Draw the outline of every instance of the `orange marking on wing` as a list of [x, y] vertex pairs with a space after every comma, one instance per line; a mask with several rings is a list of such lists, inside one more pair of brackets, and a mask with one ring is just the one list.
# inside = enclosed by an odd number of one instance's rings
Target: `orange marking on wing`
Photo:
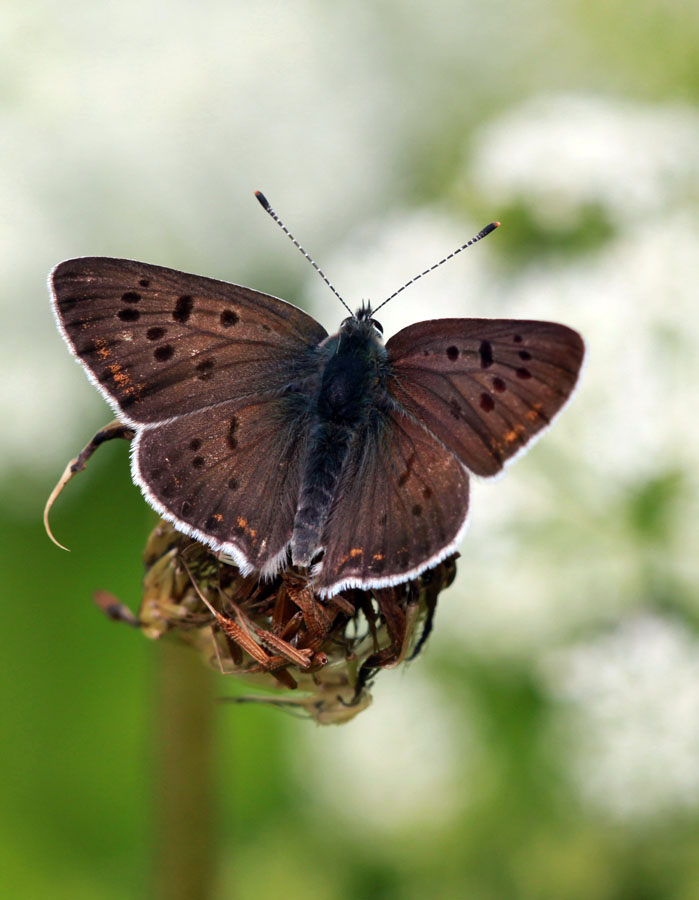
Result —
[[526, 429], [524, 425], [520, 423], [516, 423], [510, 431], [506, 432], [504, 436], [505, 441], [509, 444], [517, 440], [522, 434], [526, 432]]
[[108, 367], [117, 388], [121, 390], [125, 396], [130, 396], [135, 395], [135, 399], [139, 399], [142, 386], [141, 384], [134, 385], [128, 372], [124, 371], [120, 364], [111, 364]]
[[131, 379], [128, 373], [124, 372], [120, 364], [112, 364], [108, 367], [113, 379], [120, 388], [124, 389], [130, 386]]
[[106, 340], [102, 338], [96, 338], [95, 341], [95, 345], [96, 351], [100, 358], [104, 360], [110, 355], [110, 351], [106, 344]]
[[349, 555], [351, 558], [355, 558], [358, 556], [362, 555], [364, 551], [363, 550], [362, 548], [352, 548], [350, 551]]
[[526, 417], [532, 422], [535, 422], [541, 415], [541, 411], [543, 407], [542, 403], [538, 401], [532, 404], [532, 408], [526, 413]]

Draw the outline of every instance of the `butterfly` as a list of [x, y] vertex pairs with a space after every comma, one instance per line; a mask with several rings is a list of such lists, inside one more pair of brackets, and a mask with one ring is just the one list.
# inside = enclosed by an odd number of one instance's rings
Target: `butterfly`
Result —
[[[132, 260], [88, 257], [63, 261], [51, 272], [50, 283], [58, 326], [70, 349], [121, 420], [133, 428], [132, 475], [150, 505], [183, 532], [209, 545], [243, 572], [271, 576], [288, 564], [310, 568], [311, 587], [324, 598], [347, 588], [382, 588], [411, 579], [453, 553], [466, 529], [470, 475], [493, 476], [547, 427], [572, 394], [585, 350], [581, 335], [564, 325], [542, 321], [472, 318], [439, 319], [411, 324], [383, 343], [381, 326], [368, 304], [344, 319], [337, 334], [329, 335], [317, 321], [290, 303], [249, 288]], [[282, 224], [260, 192], [259, 202]], [[494, 223], [461, 248], [490, 233]]]

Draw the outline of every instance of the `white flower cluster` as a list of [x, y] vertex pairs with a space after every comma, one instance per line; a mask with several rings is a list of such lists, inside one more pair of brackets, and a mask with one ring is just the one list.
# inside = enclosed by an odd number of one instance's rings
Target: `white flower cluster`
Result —
[[609, 633], [603, 634], [570, 649], [552, 652], [541, 666], [549, 691], [564, 704], [560, 734], [572, 762], [573, 774], [585, 801], [604, 813], [623, 820], [636, 821], [661, 813], [699, 808], [699, 642], [685, 627], [671, 620], [649, 615], [631, 618]]
[[333, 814], [359, 827], [372, 827], [382, 831], [398, 831], [429, 823], [442, 826], [458, 811], [465, 798], [462, 786], [469, 761], [469, 732], [458, 725], [461, 711], [448, 702], [439, 688], [424, 676], [417, 665], [406, 670], [381, 672], [373, 691], [374, 699], [372, 706], [341, 727], [310, 728], [305, 721], [300, 725], [298, 736], [305, 746], [299, 758], [299, 785], [308, 784], [311, 772], [313, 789], [319, 792], [321, 801]]
[[482, 129], [474, 144], [476, 153], [466, 162], [465, 175], [493, 202], [519, 200], [527, 204], [533, 216], [549, 225], [574, 223], [586, 205], [600, 205], [617, 226], [631, 229], [636, 219], [672, 214], [696, 193], [699, 182], [699, 115], [692, 107], [679, 105], [647, 105], [596, 96], [558, 94], [535, 96]]

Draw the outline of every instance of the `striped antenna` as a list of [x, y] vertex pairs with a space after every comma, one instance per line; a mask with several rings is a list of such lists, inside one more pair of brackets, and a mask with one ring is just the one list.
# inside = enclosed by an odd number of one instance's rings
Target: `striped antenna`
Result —
[[372, 310], [372, 316], [387, 303], [394, 298], [408, 287], [426, 275], [430, 273], [448, 261], [467, 248], [484, 238], [501, 225], [500, 222], [492, 222], [484, 228], [470, 240], [443, 258], [427, 269], [412, 278], [382, 302], [379, 306]]
[[293, 236], [273, 209], [264, 195], [261, 191], [257, 190], [254, 192], [257, 199], [265, 210], [281, 228], [297, 248], [318, 273], [326, 284], [349, 312], [352, 317], [355, 317], [351, 309], [321, 269]]

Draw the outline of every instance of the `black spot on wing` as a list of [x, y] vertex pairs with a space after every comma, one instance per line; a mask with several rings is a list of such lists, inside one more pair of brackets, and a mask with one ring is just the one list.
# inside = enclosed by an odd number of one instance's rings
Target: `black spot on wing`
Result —
[[482, 340], [479, 347], [480, 362], [481, 368], [487, 368], [493, 365], [493, 355], [492, 344], [486, 340]]
[[185, 324], [190, 318], [194, 305], [194, 300], [192, 296], [188, 295], [179, 296], [172, 314], [172, 318], [178, 323]]
[[154, 359], [159, 362], [165, 362], [171, 359], [174, 354], [174, 347], [170, 344], [166, 344], [156, 348], [153, 354]]
[[235, 450], [238, 446], [238, 442], [236, 436], [236, 432], [238, 425], [238, 420], [234, 415], [231, 419], [227, 435], [227, 441], [228, 445], [231, 450]]
[[490, 412], [495, 408], [495, 403], [491, 396], [484, 392], [480, 394], [480, 399], [479, 401], [481, 409], [486, 412]]
[[210, 380], [213, 376], [213, 370], [215, 366], [215, 360], [211, 356], [198, 362], [195, 367], [198, 372], [198, 378], [203, 381]]
[[166, 333], [166, 329], [162, 327], [158, 326], [153, 326], [148, 328], [146, 332], [146, 336], [149, 341], [153, 341], [160, 340]]
[[221, 313], [220, 318], [220, 322], [223, 327], [230, 327], [235, 325], [239, 322], [239, 318], [238, 314], [234, 311], [230, 309], [224, 309]]

